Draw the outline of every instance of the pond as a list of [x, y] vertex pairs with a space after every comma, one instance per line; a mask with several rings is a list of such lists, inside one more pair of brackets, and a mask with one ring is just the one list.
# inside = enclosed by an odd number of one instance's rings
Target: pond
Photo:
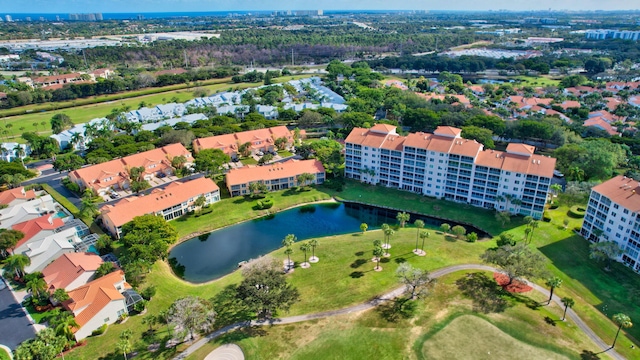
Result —
[[[384, 223], [395, 224], [397, 211], [370, 206], [350, 203], [328, 203], [303, 206], [258, 219], [245, 222], [224, 228], [189, 240], [174, 247], [169, 254], [169, 261], [177, 275], [190, 282], [199, 283], [209, 281], [223, 276], [237, 269], [239, 263], [264, 255], [280, 247], [282, 239], [288, 234], [295, 234], [299, 240], [357, 232], [362, 222], [368, 223], [370, 230], [376, 229]], [[420, 218], [430, 227], [437, 227], [443, 222], [433, 218], [412, 214], [411, 222]], [[465, 225], [468, 231], [476, 231], [480, 237], [487, 236], [482, 232]], [[454, 226], [454, 222], [447, 222]]]

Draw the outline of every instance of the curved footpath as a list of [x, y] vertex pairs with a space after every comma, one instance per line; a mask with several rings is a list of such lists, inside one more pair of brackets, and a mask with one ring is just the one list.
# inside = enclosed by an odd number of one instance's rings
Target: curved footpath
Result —
[[[312, 314], [301, 315], [263, 321], [255, 320], [235, 323], [220, 329], [210, 334], [195, 342], [184, 351], [174, 358], [174, 360], [181, 360], [187, 357], [210, 341], [226, 333], [245, 327], [253, 326], [276, 325], [295, 323], [321, 318], [358, 312], [371, 309], [383, 302], [398, 297], [404, 293], [404, 287], [400, 287], [379, 297], [364, 303], [340, 309]], [[626, 358], [619, 354], [600, 338], [587, 325], [575, 312], [573, 309], [569, 308], [567, 312], [567, 317], [571, 319], [602, 351], [607, 353], [612, 358], [618, 360], [623, 360]], [[437, 278], [454, 272], [467, 270], [500, 271], [499, 269], [490, 266], [477, 264], [463, 264], [443, 268], [430, 272], [431, 278]], [[533, 288], [548, 297], [549, 291], [541, 286], [530, 283]], [[554, 295], [552, 301], [562, 308], [564, 307], [560, 297]]]

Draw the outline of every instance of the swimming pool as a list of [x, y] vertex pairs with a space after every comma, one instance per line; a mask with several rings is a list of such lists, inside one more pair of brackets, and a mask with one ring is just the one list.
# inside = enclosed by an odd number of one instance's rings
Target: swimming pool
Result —
[[90, 252], [94, 253], [98, 255], [100, 255], [99, 251], [97, 249], [94, 245], [90, 245], [86, 252]]
[[56, 218], [64, 218], [68, 216], [70, 216], [64, 212], [65, 211], [59, 210], [59, 211], [55, 213], [53, 217]]

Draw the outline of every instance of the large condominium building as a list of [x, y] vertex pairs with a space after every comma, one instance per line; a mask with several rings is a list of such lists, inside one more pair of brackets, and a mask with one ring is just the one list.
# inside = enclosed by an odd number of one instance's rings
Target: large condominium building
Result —
[[580, 235], [593, 242], [604, 241], [615, 241], [625, 252], [617, 259], [632, 268], [637, 272], [640, 272], [640, 217], [640, 182], [623, 176], [618, 176], [592, 188]]
[[346, 140], [346, 157], [345, 176], [369, 183], [382, 185], [481, 207], [541, 218], [555, 167], [556, 159], [534, 154], [535, 147], [514, 143], [509, 145], [506, 152], [483, 149], [483, 145], [475, 141], [461, 138], [461, 129], [443, 126], [437, 128], [433, 133], [413, 133], [406, 136], [397, 135], [395, 126], [379, 124], [369, 129], [354, 128]]

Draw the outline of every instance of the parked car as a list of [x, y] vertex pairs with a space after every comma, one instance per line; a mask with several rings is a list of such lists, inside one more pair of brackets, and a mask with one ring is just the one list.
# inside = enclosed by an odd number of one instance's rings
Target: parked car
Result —
[[159, 173], [157, 176], [157, 178], [162, 178], [166, 177], [166, 174], [164, 173]]
[[263, 156], [265, 154], [261, 151], [258, 151], [256, 154], [259, 156]]

